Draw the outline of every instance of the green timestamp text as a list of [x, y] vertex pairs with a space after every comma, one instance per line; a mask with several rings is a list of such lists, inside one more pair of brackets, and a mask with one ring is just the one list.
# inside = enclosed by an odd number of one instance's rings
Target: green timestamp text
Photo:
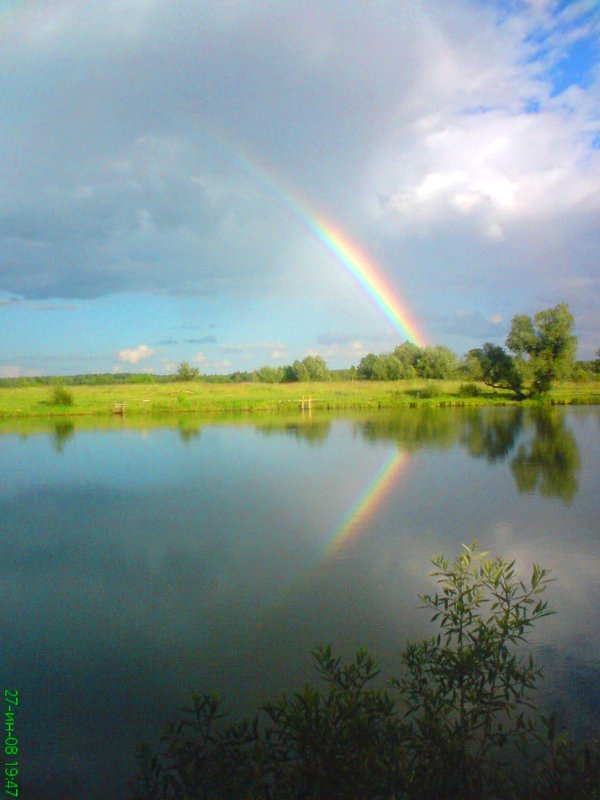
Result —
[[3, 778], [5, 797], [19, 798], [19, 786], [17, 778], [19, 777], [19, 763], [18, 759], [19, 749], [19, 741], [16, 735], [15, 722], [15, 711], [19, 705], [19, 690], [14, 690], [4, 689], [4, 700], [6, 708], [4, 712], [4, 753], [5, 759], [4, 763]]

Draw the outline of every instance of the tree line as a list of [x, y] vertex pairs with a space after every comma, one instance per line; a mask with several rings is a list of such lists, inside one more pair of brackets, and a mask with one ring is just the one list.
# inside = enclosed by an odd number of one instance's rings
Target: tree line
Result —
[[[379, 354], [370, 353], [363, 357], [357, 365], [345, 370], [329, 370], [323, 358], [318, 355], [310, 355], [287, 366], [263, 366], [251, 372], [235, 372], [222, 378], [227, 381], [238, 382], [248, 381], [274, 383], [340, 380], [374, 380], [385, 381], [419, 379], [464, 379], [482, 382], [490, 387], [510, 390], [520, 399], [546, 394], [557, 380], [585, 380], [600, 374], [600, 347], [595, 361], [575, 362], [577, 339], [573, 333], [574, 319], [566, 303], [561, 303], [554, 307], [539, 311], [533, 317], [523, 314], [515, 314], [504, 347], [486, 341], [482, 347], [472, 349], [461, 359], [449, 348], [441, 345], [421, 347], [408, 341], [396, 346], [392, 352]], [[180, 365], [177, 375], [178, 380], [191, 380], [200, 378], [199, 371], [185, 362]]]
[[532, 318], [524, 314], [515, 315], [504, 347], [489, 342], [470, 350], [461, 358], [448, 347], [441, 345], [421, 347], [407, 340], [388, 353], [369, 353], [348, 369], [329, 369], [321, 355], [310, 355], [284, 366], [265, 365], [250, 371], [237, 371], [221, 375], [201, 374], [198, 368], [183, 361], [174, 374], [164, 375], [141, 373], [107, 373], [53, 377], [48, 376], [7, 378], [0, 379], [0, 387], [55, 384], [70, 385], [100, 385], [134, 383], [161, 383], [198, 380], [215, 383], [259, 382], [271, 384], [339, 380], [369, 380], [386, 381], [420, 379], [459, 379], [482, 382], [491, 387], [509, 390], [519, 398], [545, 394], [557, 380], [585, 381], [600, 375], [600, 347], [595, 360], [575, 361], [577, 339], [573, 334], [574, 319], [566, 303], [537, 312]]

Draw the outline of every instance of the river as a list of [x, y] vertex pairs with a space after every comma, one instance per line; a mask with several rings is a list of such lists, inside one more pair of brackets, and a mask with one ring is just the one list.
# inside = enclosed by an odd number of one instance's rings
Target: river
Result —
[[482, 548], [516, 561], [525, 574], [536, 560], [556, 577], [546, 596], [558, 613], [541, 621], [530, 637], [531, 650], [546, 670], [545, 696], [579, 735], [598, 729], [600, 666], [600, 407], [561, 408], [419, 409], [341, 416], [323, 414], [222, 421], [187, 415], [176, 420], [63, 420], [53, 423], [3, 423], [0, 427], [0, 507], [2, 554], [3, 687], [20, 691], [13, 734], [19, 739], [20, 788], [27, 800], [95, 800], [126, 797], [126, 779], [135, 769], [135, 747], [142, 739], [157, 742], [163, 720], [174, 717], [194, 689], [223, 693], [233, 714], [249, 713], [274, 692], [294, 688], [315, 676], [309, 651], [320, 642], [331, 642], [336, 652], [347, 657], [364, 645], [381, 661], [385, 676], [394, 672], [404, 640], [431, 634], [427, 613], [419, 609], [417, 595], [432, 588], [430, 559], [437, 553], [456, 556], [462, 544], [478, 540]]

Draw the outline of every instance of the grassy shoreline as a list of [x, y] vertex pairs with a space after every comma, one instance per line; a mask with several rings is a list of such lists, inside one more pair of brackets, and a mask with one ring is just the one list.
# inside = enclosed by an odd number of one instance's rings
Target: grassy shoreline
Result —
[[[0, 389], [0, 419], [112, 416], [114, 404], [125, 404], [126, 416], [232, 413], [252, 414], [300, 411], [302, 398], [312, 398], [312, 410], [388, 409], [425, 406], [448, 407], [503, 405], [530, 405], [540, 403], [534, 400], [517, 401], [512, 393], [477, 384], [479, 395], [465, 397], [461, 390], [462, 381], [413, 380], [384, 382], [366, 381], [272, 384], [249, 383], [233, 384], [187, 383], [110, 385], [106, 386], [73, 386], [67, 388], [73, 399], [71, 406], [53, 402], [51, 386], [12, 387]], [[549, 404], [600, 404], [600, 380], [583, 383], [563, 383], [554, 388], [542, 402]]]

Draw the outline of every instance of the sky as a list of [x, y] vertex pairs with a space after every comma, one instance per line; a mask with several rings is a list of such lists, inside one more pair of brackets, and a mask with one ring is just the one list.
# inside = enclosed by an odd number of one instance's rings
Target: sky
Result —
[[286, 363], [319, 353], [333, 369], [357, 364], [365, 354], [387, 352], [406, 339], [449, 346], [460, 355], [486, 341], [504, 343], [512, 317], [567, 302], [575, 318], [579, 358], [593, 358], [600, 343], [600, 0], [201, 0], [0, 0], [0, 377], [141, 371], [170, 374], [184, 359], [204, 373], [224, 373]]

